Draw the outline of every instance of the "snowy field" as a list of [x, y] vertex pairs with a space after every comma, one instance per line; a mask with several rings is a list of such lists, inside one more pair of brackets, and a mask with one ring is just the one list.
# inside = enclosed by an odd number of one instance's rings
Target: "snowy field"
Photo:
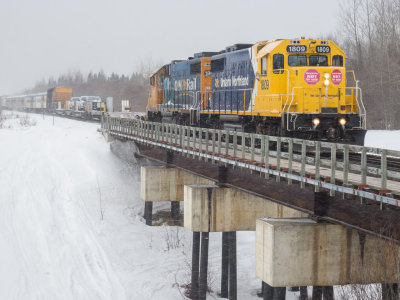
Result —
[[[145, 227], [142, 216], [144, 203], [140, 200], [139, 167], [120, 160], [110, 152], [110, 146], [98, 131], [99, 125], [60, 118], [47, 116], [31, 115], [26, 125], [15, 113], [11, 118], [3, 121], [0, 131], [0, 263], [0, 299], [156, 299], [184, 299], [182, 286], [190, 282], [191, 244], [191, 232], [179, 227]], [[238, 299], [260, 299], [256, 295], [262, 285], [254, 274], [255, 232], [238, 232]], [[218, 299], [220, 272], [221, 234], [211, 233], [209, 266], [212, 292], [207, 299]], [[385, 147], [400, 151], [400, 132], [385, 133], [383, 140], [380, 132], [373, 131], [367, 134], [367, 145]], [[166, 204], [155, 204], [154, 211], [169, 206]], [[294, 294], [288, 292], [288, 299], [296, 299]]]

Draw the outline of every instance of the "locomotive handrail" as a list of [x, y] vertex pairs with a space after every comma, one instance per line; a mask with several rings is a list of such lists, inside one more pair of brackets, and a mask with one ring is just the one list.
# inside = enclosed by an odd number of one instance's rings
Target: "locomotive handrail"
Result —
[[363, 111], [362, 115], [360, 114], [361, 123], [365, 123], [360, 125], [363, 127], [362, 128], [362, 129], [366, 129], [366, 123], [367, 119], [366, 113], [366, 109], [363, 102], [362, 97], [362, 91], [360, 87], [358, 87], [358, 82], [360, 81], [357, 81], [357, 93], [359, 90], [360, 96], [359, 98], [358, 95], [357, 96], [356, 98], [358, 102], [358, 99], [360, 99], [360, 102], [363, 109]]
[[[250, 98], [251, 100], [253, 88], [246, 88], [244, 89], [221, 89], [210, 91], [197, 91], [200, 95], [209, 93], [213, 96], [213, 92], [215, 97], [215, 95], [216, 92], [225, 92], [223, 93], [230, 92], [243, 92], [243, 115], [247, 112], [252, 112], [252, 110], [248, 110], [245, 109], [246, 105], [246, 92], [249, 91], [250, 91]], [[210, 106], [209, 104], [208, 109], [201, 109], [201, 111], [221, 111], [223, 110], [214, 109], [210, 109], [211, 105]], [[238, 115], [240, 111], [241, 112], [239, 109], [238, 102], [237, 105], [237, 113]], [[231, 111], [233, 106], [232, 98], [231, 99]], [[250, 105], [249, 104], [249, 109], [250, 109]], [[213, 97], [211, 97], [211, 101], [212, 99]]]
[[[292, 98], [292, 99], [287, 109], [287, 114], [288, 116], [290, 112], [289, 111], [294, 99], [294, 90], [297, 89], [304, 89], [304, 87], [293, 87], [292, 90], [292, 94], [291, 92]], [[288, 131], [292, 131], [289, 128], [289, 118], [285, 118], [287, 119], [287, 124], [286, 128]], [[304, 97], [303, 98], [303, 102], [305, 102], [304, 101]], [[303, 108], [305, 104], [303, 103]], [[283, 111], [284, 113], [284, 110]], [[284, 120], [283, 121], [284, 123]]]
[[[389, 151], [385, 149], [307, 140], [285, 137], [280, 137], [234, 131], [195, 127], [173, 124], [152, 122], [136, 119], [119, 118], [106, 116], [102, 119], [102, 129], [112, 135], [163, 148], [172, 151], [176, 151], [189, 158], [210, 161], [214, 164], [226, 164], [259, 172], [267, 178], [271, 175], [275, 176], [277, 181], [285, 177], [290, 185], [294, 181], [298, 181], [303, 189], [306, 184], [314, 185], [316, 191], [322, 188], [328, 189], [332, 195], [336, 192], [358, 196], [361, 200], [368, 199], [380, 202], [381, 208], [383, 203], [399, 206], [398, 200], [392, 195], [400, 196], [400, 172], [395, 169], [388, 169], [388, 158], [395, 156], [399, 161], [400, 157], [400, 151]], [[368, 160], [375, 158], [378, 164], [372, 165], [367, 165], [367, 155], [371, 156]], [[302, 148], [300, 153], [294, 152], [294, 145], [298, 145]], [[327, 151], [330, 155], [326, 157], [322, 156]], [[344, 183], [339, 185], [338, 180]]]
[[[289, 100], [289, 94], [290, 86], [290, 82], [289, 77], [290, 73], [289, 69], [277, 69], [280, 71], [287, 71], [287, 80], [286, 95], [287, 95], [286, 100], [284, 107], [282, 111], [284, 111], [287, 104]], [[282, 102], [281, 105], [280, 107], [282, 107]]]
[[[362, 91], [360, 87], [346, 87], [344, 88], [345, 92], [345, 97], [346, 95], [346, 90], [351, 90], [352, 92], [352, 96], [354, 96], [354, 91], [356, 91], [356, 99], [358, 110], [358, 112], [357, 112], [360, 117], [360, 129], [366, 129], [366, 110], [364, 104], [362, 100]], [[352, 102], [352, 112], [354, 111], [353, 106], [354, 108], [353, 100]], [[359, 93], [359, 98], [358, 96]]]

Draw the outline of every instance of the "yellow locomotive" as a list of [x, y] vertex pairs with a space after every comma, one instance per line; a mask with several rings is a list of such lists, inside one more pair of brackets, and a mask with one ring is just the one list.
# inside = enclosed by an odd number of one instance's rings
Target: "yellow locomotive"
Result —
[[366, 114], [358, 84], [352, 71], [347, 71], [345, 67], [345, 53], [333, 41], [301, 38], [259, 42], [255, 44], [238, 44], [231, 46], [220, 52], [201, 52], [183, 61], [173, 61], [159, 69], [150, 78], [151, 92], [148, 103], [148, 119], [217, 128], [221, 128], [274, 135], [363, 144], [366, 126]]

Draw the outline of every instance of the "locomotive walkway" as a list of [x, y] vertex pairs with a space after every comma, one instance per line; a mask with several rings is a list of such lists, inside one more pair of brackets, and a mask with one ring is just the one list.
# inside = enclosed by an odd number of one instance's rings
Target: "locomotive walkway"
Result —
[[[229, 299], [235, 299], [236, 290], [236, 250], [235, 231], [240, 230], [253, 230], [257, 231], [256, 275], [263, 281], [264, 299], [284, 299], [282, 286], [314, 286], [317, 300], [323, 292], [325, 299], [333, 299], [331, 286], [352, 283], [382, 283], [382, 299], [392, 299], [390, 295], [398, 292], [392, 270], [398, 259], [384, 257], [386, 263], [382, 271], [382, 259], [377, 259], [375, 254], [389, 248], [396, 256], [399, 252], [400, 232], [397, 223], [399, 219], [400, 173], [397, 167], [400, 156], [400, 152], [374, 148], [269, 136], [231, 131], [201, 128], [131, 119], [104, 117], [101, 130], [109, 137], [134, 141], [138, 148], [138, 155], [165, 163], [170, 169], [142, 168], [142, 197], [146, 205], [145, 212], [148, 222], [152, 201], [170, 200], [172, 213], [176, 215], [180, 200], [185, 202], [185, 227], [193, 232], [192, 293], [195, 289], [194, 299], [205, 299], [208, 244], [208, 232], [223, 232], [223, 260], [229, 252], [229, 258], [222, 265], [221, 294], [228, 296], [227, 281], [229, 277]], [[171, 192], [171, 182], [178, 187]], [[200, 245], [202, 250], [199, 261]]]

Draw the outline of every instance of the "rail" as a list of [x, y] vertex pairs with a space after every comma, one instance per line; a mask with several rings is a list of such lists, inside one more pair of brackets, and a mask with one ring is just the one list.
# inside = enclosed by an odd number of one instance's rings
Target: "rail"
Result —
[[[117, 118], [106, 116], [102, 118], [102, 130], [112, 135], [178, 152], [187, 157], [208, 161], [214, 164], [223, 164], [248, 169], [254, 172], [258, 172], [267, 179], [274, 175], [278, 182], [284, 177], [290, 185], [294, 181], [300, 182], [300, 187], [304, 188], [306, 184], [315, 186], [316, 192], [323, 188], [329, 190], [331, 195], [342, 192], [343, 198], [347, 194], [360, 197], [360, 202], [368, 199], [380, 202], [380, 206], [387, 204], [398, 206], [398, 198], [400, 194], [400, 171], [389, 167], [389, 159], [400, 158], [400, 151], [390, 151], [385, 149], [298, 139], [294, 138], [280, 137], [224, 130], [194, 127], [174, 124], [150, 122], [138, 119]], [[368, 165], [367, 161], [372, 157], [379, 158], [380, 166]]]

